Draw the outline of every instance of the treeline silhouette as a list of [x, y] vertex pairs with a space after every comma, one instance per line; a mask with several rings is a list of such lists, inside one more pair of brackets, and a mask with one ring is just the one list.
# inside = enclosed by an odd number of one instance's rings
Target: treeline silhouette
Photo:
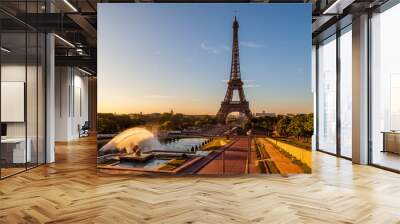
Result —
[[251, 122], [245, 124], [244, 130], [249, 130], [251, 129], [256, 131], [259, 130], [265, 131], [267, 136], [282, 137], [296, 137], [299, 141], [301, 137], [305, 140], [309, 140], [313, 133], [313, 114], [312, 113], [308, 114], [286, 115], [279, 115], [275, 117], [267, 117], [269, 116], [261, 117], [255, 117], [251, 119]]
[[97, 132], [100, 134], [107, 134], [118, 133], [128, 128], [143, 125], [147, 124], [145, 120], [139, 117], [126, 114], [101, 113], [98, 113], [97, 118]]
[[124, 114], [102, 113], [98, 113], [97, 124], [99, 134], [111, 134], [118, 133], [128, 128], [139, 126], [149, 125], [153, 125], [157, 126], [161, 130], [182, 130], [186, 128], [193, 127], [206, 127], [211, 126], [217, 124], [216, 118], [208, 115], [186, 115], [178, 113], [175, 114], [171, 113], [158, 113], [142, 115], [140, 114]]
[[[125, 114], [99, 113], [97, 122], [98, 129], [98, 133], [103, 134], [111, 134], [118, 133], [128, 128], [147, 125], [155, 125], [161, 130], [181, 130], [192, 127], [193, 128], [206, 128], [211, 127], [217, 124], [217, 120], [215, 116], [205, 115], [186, 115], [178, 113], [158, 113], [142, 115], [143, 114]], [[271, 117], [267, 116], [263, 117], [254, 117], [249, 121], [243, 123], [241, 127], [245, 134], [248, 130], [259, 131], [269, 136], [286, 138], [290, 137], [294, 137], [298, 139], [309, 140], [313, 133], [313, 113], [309, 114], [285, 115], [279, 115], [275, 117]]]

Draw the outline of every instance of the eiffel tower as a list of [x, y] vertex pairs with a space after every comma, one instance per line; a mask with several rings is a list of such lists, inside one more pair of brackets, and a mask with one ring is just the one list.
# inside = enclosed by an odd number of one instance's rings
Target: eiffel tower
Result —
[[[248, 119], [250, 119], [252, 115], [249, 106], [249, 102], [245, 98], [243, 87], [243, 83], [241, 79], [240, 67], [239, 56], [238, 33], [239, 24], [237, 20], [236, 15], [233, 24], [233, 33], [232, 56], [232, 60], [231, 67], [230, 78], [228, 82], [228, 86], [224, 101], [221, 102], [221, 106], [217, 114], [217, 118], [220, 123], [225, 123], [227, 117], [229, 113], [234, 112], [238, 112], [247, 116]], [[233, 101], [233, 94], [235, 90], [239, 92], [239, 101]]]

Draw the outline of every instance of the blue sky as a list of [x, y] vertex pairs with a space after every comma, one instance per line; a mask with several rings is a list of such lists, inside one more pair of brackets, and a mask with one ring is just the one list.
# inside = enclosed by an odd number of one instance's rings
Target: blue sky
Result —
[[239, 37], [241, 72], [242, 78], [245, 84], [245, 94], [252, 112], [298, 113], [305, 112], [312, 112], [311, 73], [311, 4], [256, 4], [99, 4], [98, 15], [98, 112], [134, 113], [141, 112], [145, 113], [173, 111], [188, 114], [216, 114], [225, 95], [230, 70], [232, 37], [232, 22], [236, 11], [239, 23]]

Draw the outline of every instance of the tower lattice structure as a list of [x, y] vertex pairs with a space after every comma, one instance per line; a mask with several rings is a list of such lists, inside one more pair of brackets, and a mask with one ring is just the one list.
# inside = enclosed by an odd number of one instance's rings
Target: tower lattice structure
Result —
[[[238, 34], [239, 24], [237, 20], [236, 15], [233, 22], [233, 36], [232, 53], [232, 57], [230, 77], [228, 82], [228, 86], [224, 100], [221, 102], [221, 106], [217, 114], [217, 118], [220, 123], [226, 123], [226, 118], [230, 112], [238, 112], [245, 115], [250, 119], [252, 115], [249, 106], [249, 102], [246, 100], [243, 88], [243, 83], [241, 79], [240, 66], [239, 53]], [[239, 101], [233, 101], [233, 97], [234, 91], [238, 91]]]

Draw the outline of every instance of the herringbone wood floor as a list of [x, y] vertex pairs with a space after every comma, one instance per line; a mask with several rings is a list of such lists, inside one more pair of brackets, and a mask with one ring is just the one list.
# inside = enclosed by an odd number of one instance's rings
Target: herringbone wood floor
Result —
[[287, 178], [273, 175], [260, 176], [227, 177], [221, 178], [211, 177], [157, 178], [135, 177], [124, 175], [113, 176], [97, 173], [95, 166], [95, 142], [89, 138], [84, 141], [57, 145], [57, 163], [40, 167], [10, 178], [0, 181], [0, 223], [172, 223], [349, 223], [400, 223], [400, 175], [367, 166], [352, 165], [349, 161], [315, 152], [313, 174], [292, 175]]

